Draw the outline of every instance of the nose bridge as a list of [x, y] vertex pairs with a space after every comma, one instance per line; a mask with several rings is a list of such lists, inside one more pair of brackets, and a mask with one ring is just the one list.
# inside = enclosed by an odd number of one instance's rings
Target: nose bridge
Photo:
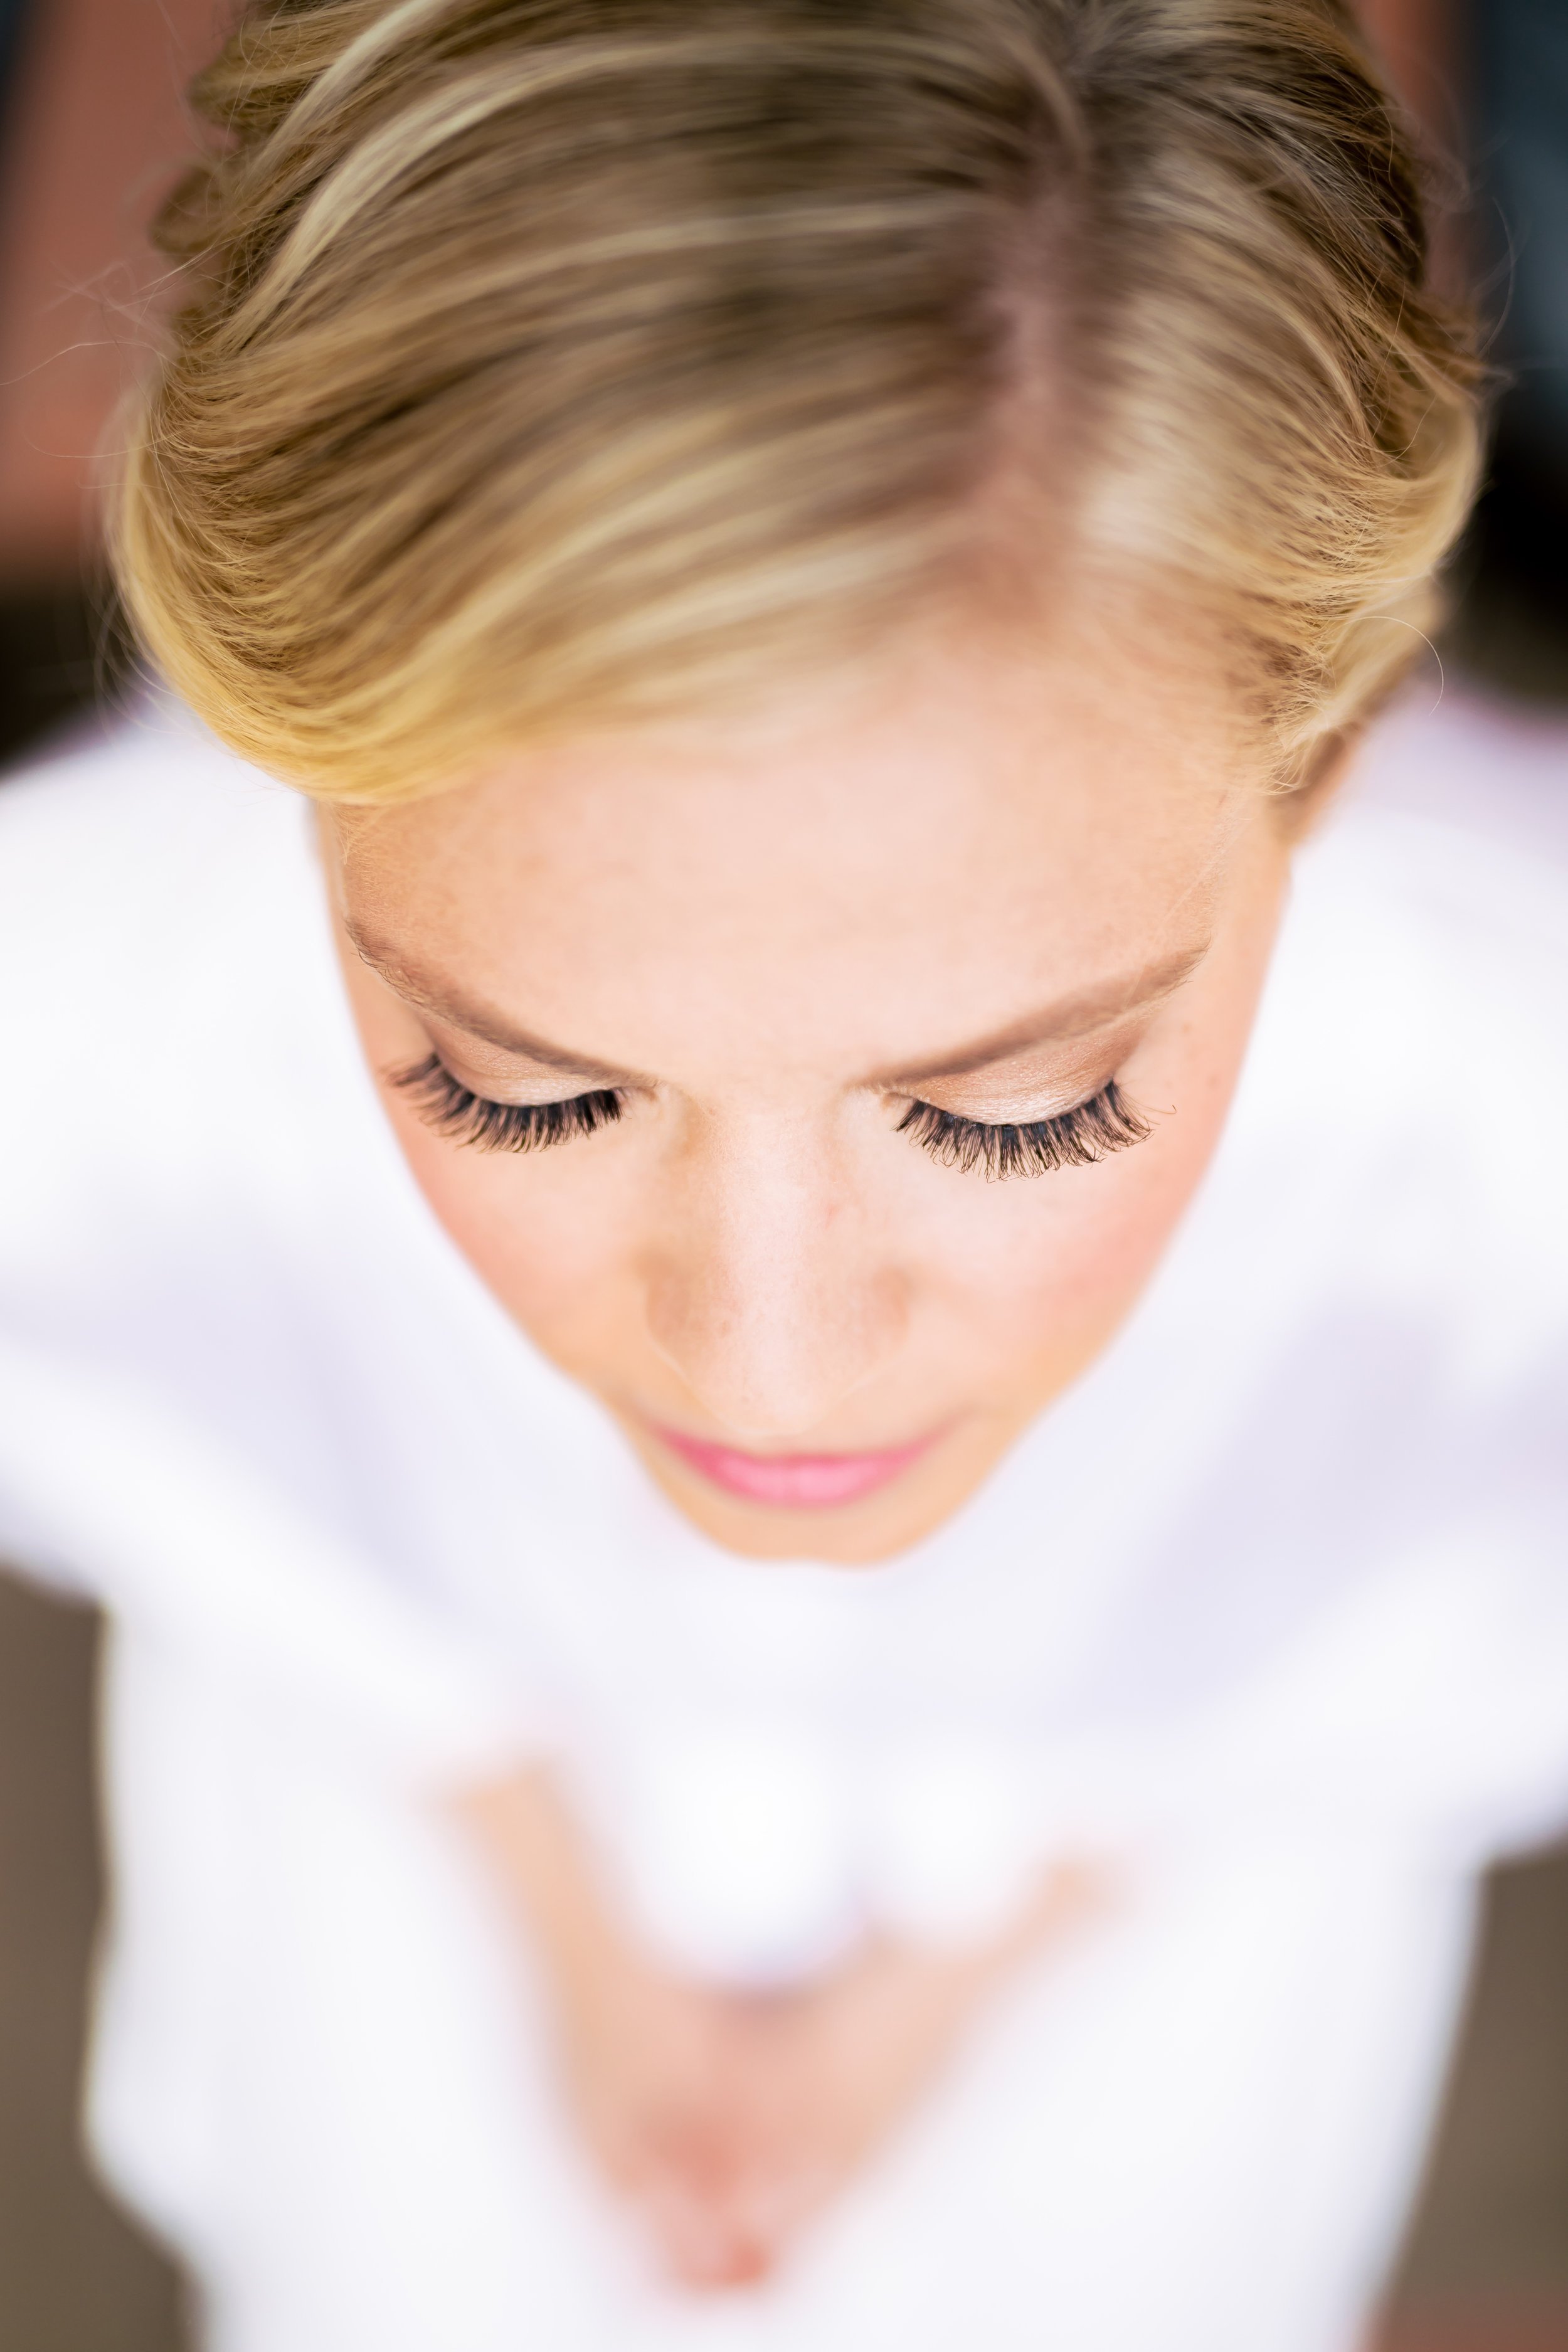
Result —
[[737, 1435], [773, 1440], [807, 1433], [887, 1360], [903, 1337], [904, 1283], [847, 1167], [827, 1136], [807, 1141], [786, 1118], [759, 1118], [693, 1139], [675, 1174], [660, 1238], [646, 1271], [650, 1336], [703, 1407]]

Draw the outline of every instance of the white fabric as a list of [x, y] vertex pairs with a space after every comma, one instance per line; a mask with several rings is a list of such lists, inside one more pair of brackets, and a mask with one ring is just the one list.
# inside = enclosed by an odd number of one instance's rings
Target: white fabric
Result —
[[[1467, 708], [1394, 721], [1352, 804], [1307, 853], [1235, 1118], [1194, 1213], [1128, 1330], [945, 1530], [875, 1575], [741, 1562], [705, 1544], [651, 1490], [609, 1423], [515, 1333], [429, 1217], [392, 1146], [349, 1030], [304, 810], [165, 716], [0, 791], [0, 1550], [104, 1594], [120, 1622], [110, 1723], [119, 1910], [98, 2042], [96, 2128], [114, 2174], [198, 2263], [220, 2352], [949, 2352], [956, 2342], [1112, 2352], [1348, 2352], [1407, 2192], [1461, 1979], [1474, 1865], [1567, 1820], [1568, 892], [1564, 745]], [[942, 1936], [981, 1923], [1051, 1855], [1107, 1854], [1121, 1870], [1121, 1908], [997, 2012], [946, 2088], [770, 2294], [708, 2308], [654, 2289], [561, 2130], [526, 1994], [480, 1888], [420, 1791], [537, 1750], [557, 1759], [646, 1932], [714, 1976], [765, 1980], [817, 1967], [872, 1916]]]

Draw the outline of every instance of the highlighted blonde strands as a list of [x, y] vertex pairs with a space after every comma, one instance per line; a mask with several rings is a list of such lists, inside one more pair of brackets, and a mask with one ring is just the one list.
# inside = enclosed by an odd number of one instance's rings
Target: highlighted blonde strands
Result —
[[321, 797], [370, 804], [441, 787], [531, 739], [691, 713], [857, 658], [889, 632], [1006, 583], [1016, 620], [1060, 578], [1164, 583], [1214, 613], [1286, 781], [1306, 775], [1321, 736], [1356, 724], [1419, 650], [1476, 478], [1476, 364], [1465, 328], [1429, 292], [1416, 167], [1342, 0], [254, 0], [194, 97], [217, 136], [163, 216], [184, 298], [132, 413], [113, 534], [125, 597], [153, 660], [231, 747]]

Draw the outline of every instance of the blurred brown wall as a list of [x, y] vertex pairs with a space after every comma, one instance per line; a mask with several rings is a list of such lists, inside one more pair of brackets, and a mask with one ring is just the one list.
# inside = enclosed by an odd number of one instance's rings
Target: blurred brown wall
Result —
[[1381, 55], [1389, 75], [1440, 150], [1457, 154], [1462, 143], [1464, 123], [1458, 69], [1460, 15], [1465, 0], [1360, 0], [1360, 14]]
[[0, 588], [73, 573], [89, 528], [92, 473], [118, 395], [135, 362], [138, 302], [152, 282], [155, 265], [141, 234], [143, 222], [190, 146], [179, 95], [191, 72], [217, 45], [225, 13], [223, 0], [33, 0], [0, 150]]

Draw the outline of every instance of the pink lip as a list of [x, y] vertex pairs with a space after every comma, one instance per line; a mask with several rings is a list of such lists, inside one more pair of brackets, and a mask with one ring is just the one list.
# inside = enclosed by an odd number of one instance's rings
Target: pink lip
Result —
[[663, 1442], [710, 1483], [746, 1500], [788, 1509], [825, 1509], [854, 1502], [887, 1485], [930, 1448], [931, 1437], [897, 1448], [869, 1453], [761, 1455], [703, 1441], [661, 1426], [657, 1433]]

